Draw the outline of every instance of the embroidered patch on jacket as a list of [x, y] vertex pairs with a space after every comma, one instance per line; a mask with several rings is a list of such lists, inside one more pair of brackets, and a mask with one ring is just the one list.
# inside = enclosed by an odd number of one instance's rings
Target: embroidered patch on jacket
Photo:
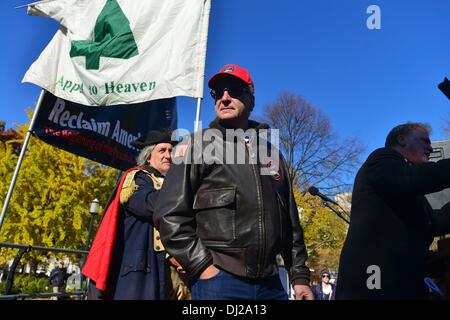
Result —
[[266, 174], [270, 175], [273, 180], [278, 181], [283, 181], [283, 176], [282, 171], [280, 167], [279, 163], [273, 160], [269, 160], [266, 164], [262, 165], [262, 174]]
[[173, 152], [174, 158], [179, 157], [183, 157], [185, 156], [188, 145], [184, 144], [185, 145], [176, 145]]

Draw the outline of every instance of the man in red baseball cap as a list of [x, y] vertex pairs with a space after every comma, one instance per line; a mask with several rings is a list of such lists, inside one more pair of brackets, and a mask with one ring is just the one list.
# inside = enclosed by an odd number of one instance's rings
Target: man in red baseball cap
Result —
[[[249, 116], [255, 105], [254, 83], [247, 69], [228, 63], [208, 81], [215, 104], [216, 118], [204, 132], [202, 141], [192, 143], [193, 138], [186, 146], [186, 158], [191, 154], [199, 155], [195, 144], [201, 144], [201, 150], [211, 149], [210, 137], [214, 135], [215, 146], [226, 146], [212, 156], [213, 161], [203, 159], [200, 163], [183, 162], [172, 165], [160, 194], [153, 218], [165, 247], [191, 277], [192, 300], [287, 300], [288, 296], [280, 279], [277, 262], [277, 255], [282, 257], [297, 299], [314, 299], [309, 287], [310, 273], [306, 266], [307, 252], [291, 185], [288, 178], [289, 172], [285, 161], [275, 156], [268, 161], [259, 157], [264, 147], [273, 151], [271, 155], [279, 153], [267, 139], [260, 139], [268, 125], [249, 120]], [[262, 172], [262, 168], [272, 167], [272, 160], [279, 164], [267, 174]], [[239, 164], [234, 161], [236, 155], [246, 160]], [[232, 139], [227, 138], [232, 132]]]
[[217, 120], [223, 124], [225, 128], [241, 129], [248, 130], [248, 121], [250, 114], [253, 109], [255, 104], [254, 91], [254, 83], [248, 71], [245, 69], [234, 64], [227, 64], [208, 81], [208, 85], [211, 89], [211, 95], [215, 101], [215, 109]]
[[[227, 64], [217, 73], [208, 81], [208, 85], [211, 89], [212, 88], [216, 87], [219, 83], [218, 82], [221, 78], [234, 77], [241, 79], [244, 82], [248, 85], [254, 88], [254, 83], [248, 71], [245, 69], [234, 64]], [[253, 91], [252, 94], [254, 93]]]

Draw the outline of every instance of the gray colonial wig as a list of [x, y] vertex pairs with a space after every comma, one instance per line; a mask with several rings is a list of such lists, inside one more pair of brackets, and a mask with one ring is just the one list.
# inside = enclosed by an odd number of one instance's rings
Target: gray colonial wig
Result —
[[147, 161], [150, 157], [155, 145], [151, 145], [143, 148], [136, 159], [138, 167], [139, 166], [143, 166], [147, 164]]

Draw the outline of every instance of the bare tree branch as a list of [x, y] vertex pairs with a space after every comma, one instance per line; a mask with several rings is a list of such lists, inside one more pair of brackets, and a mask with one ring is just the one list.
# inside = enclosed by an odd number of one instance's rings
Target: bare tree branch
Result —
[[272, 127], [280, 130], [280, 148], [284, 155], [288, 164], [292, 182], [296, 187], [306, 191], [311, 185], [318, 185], [329, 194], [334, 194], [344, 191], [348, 191], [349, 185], [347, 178], [350, 174], [354, 174], [360, 162], [359, 157], [364, 150], [357, 138], [353, 137], [341, 141], [336, 133], [332, 131], [331, 122], [315, 107], [308, 102], [301, 96], [282, 91], [274, 103], [265, 106], [263, 120]]
[[447, 126], [444, 130], [444, 131], [448, 138], [450, 138], [450, 111], [448, 115], [449, 117], [449, 119], [447, 121]]

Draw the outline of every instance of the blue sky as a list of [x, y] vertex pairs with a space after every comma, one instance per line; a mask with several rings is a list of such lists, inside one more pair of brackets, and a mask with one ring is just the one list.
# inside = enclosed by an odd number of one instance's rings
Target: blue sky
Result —
[[[356, 135], [367, 148], [363, 158], [372, 150], [383, 145], [386, 134], [395, 125], [408, 121], [428, 122], [433, 128], [432, 140], [445, 140], [443, 129], [449, 116], [450, 102], [437, 88], [438, 83], [450, 75], [450, 1], [446, 0], [374, 0], [370, 1], [358, 0], [285, 0], [279, 1], [257, 0], [212, 0], [206, 67], [205, 96], [201, 115], [204, 127], [214, 118], [213, 103], [206, 87], [206, 81], [226, 63], [235, 63], [248, 68], [255, 82], [256, 106], [254, 114], [259, 115], [265, 105], [274, 101], [279, 93], [284, 90], [302, 95], [330, 119], [334, 130], [343, 138]], [[27, 16], [26, 9], [13, 9], [27, 1], [3, 0], [0, 4], [2, 15], [3, 47], [0, 53], [2, 71], [0, 90], [2, 101], [0, 120], [7, 120], [7, 127], [28, 121], [24, 109], [35, 105], [40, 91], [36, 85], [20, 83], [24, 73], [48, 43], [59, 26], [51, 19]], [[192, 131], [195, 117], [196, 99], [182, 98], [178, 100], [179, 126]], [[366, 26], [368, 5], [379, 5], [381, 12], [381, 30], [369, 30]]]

